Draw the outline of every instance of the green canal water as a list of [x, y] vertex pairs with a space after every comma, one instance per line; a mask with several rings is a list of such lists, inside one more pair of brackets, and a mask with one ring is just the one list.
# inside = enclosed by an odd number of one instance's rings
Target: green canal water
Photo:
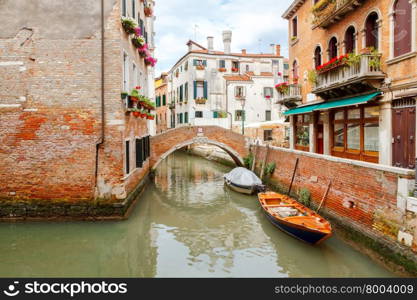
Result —
[[275, 228], [265, 217], [258, 204], [255, 196], [245, 196], [231, 191], [224, 187], [222, 176], [230, 168], [178, 152], [165, 159], [158, 169], [153, 183], [149, 185], [141, 196], [129, 220], [120, 222], [0, 224], [0, 277], [200, 277], [389, 277], [394, 275], [334, 237], [316, 248], [298, 241]]

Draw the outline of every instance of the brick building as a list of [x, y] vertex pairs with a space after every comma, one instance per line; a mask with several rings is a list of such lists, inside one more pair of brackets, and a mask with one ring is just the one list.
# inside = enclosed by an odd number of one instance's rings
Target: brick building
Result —
[[417, 23], [417, 0], [363, 0], [359, 1], [345, 0], [333, 0], [311, 1], [300, 0], [293, 2], [283, 16], [289, 23], [290, 67], [291, 69], [289, 91], [281, 96], [281, 102], [291, 108], [286, 114], [291, 116], [292, 128], [291, 147], [300, 150], [412, 169], [415, 167], [415, 105], [417, 93]]
[[167, 91], [168, 93], [167, 87], [168, 83], [167, 78], [168, 75], [166, 73], [162, 73], [161, 76], [155, 79], [155, 93], [156, 115], [156, 134], [161, 133], [169, 128], [169, 114], [167, 96]]
[[[155, 1], [123, 0], [85, 0], [81, 1], [43, 0], [39, 1], [8, 0], [0, 2], [0, 18], [3, 22], [0, 39], [0, 199], [14, 203], [21, 201], [39, 200], [43, 203], [87, 203], [104, 201], [119, 202], [127, 197], [137, 186], [148, 171], [148, 134], [154, 129], [153, 121], [135, 117], [132, 112], [131, 98], [122, 96], [122, 92], [128, 92], [140, 84], [143, 96], [153, 98], [153, 69], [138, 51], [132, 42], [133, 35], [126, 33], [121, 21], [121, 17], [131, 17], [138, 26], [137, 35], [148, 43], [147, 57], [153, 53], [153, 22], [152, 9]], [[56, 14], [59, 10], [66, 14]]]

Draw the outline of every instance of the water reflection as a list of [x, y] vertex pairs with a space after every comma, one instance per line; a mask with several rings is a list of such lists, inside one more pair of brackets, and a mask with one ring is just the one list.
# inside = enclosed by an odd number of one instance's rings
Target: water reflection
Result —
[[125, 222], [79, 223], [0, 224], [0, 276], [18, 277], [33, 276], [97, 277], [271, 277], [362, 276], [392, 276], [389, 272], [371, 262], [368, 258], [353, 250], [336, 238], [332, 238], [320, 247], [313, 247], [291, 238], [274, 227], [264, 216], [255, 197], [237, 194], [224, 187], [222, 176], [229, 168], [181, 153], [175, 153], [162, 163], [157, 170], [154, 181], [141, 196], [131, 218]]

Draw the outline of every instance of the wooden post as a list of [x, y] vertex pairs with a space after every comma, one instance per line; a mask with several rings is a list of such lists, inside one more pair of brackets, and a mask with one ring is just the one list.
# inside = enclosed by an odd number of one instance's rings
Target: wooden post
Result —
[[269, 151], [269, 144], [267, 144], [266, 147], [266, 151], [264, 159], [262, 163], [261, 171], [260, 176], [261, 181], [263, 178], [265, 166], [267, 159]]
[[331, 184], [331, 179], [328, 184], [327, 188], [324, 195], [323, 196], [319, 206], [317, 210], [318, 213], [321, 208], [328, 194]]
[[297, 158], [296, 161], [293, 173], [292, 178], [289, 189], [287, 195], [290, 196], [291, 191], [295, 176], [296, 171], [298, 166], [299, 160], [299, 158]]
[[255, 146], [254, 157], [253, 162], [251, 167], [251, 171], [254, 172], [256, 165], [256, 160], [258, 149], [259, 141], [257, 141]]

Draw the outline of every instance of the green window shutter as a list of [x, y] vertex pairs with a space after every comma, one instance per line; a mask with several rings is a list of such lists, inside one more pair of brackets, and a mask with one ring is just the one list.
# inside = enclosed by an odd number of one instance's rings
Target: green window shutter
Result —
[[208, 99], [208, 94], [207, 81], [204, 81], [204, 98], [207, 99]]
[[166, 95], [165, 94], [161, 97], [163, 97], [163, 104], [165, 107], [166, 103]]
[[197, 66], [197, 59], [194, 59], [193, 62], [193, 66]]
[[198, 98], [197, 97], [197, 81], [192, 82], [194, 83], [194, 99]]
[[203, 60], [203, 66], [207, 66], [207, 61], [205, 60]]
[[184, 86], [184, 94], [185, 100], [188, 100], [188, 82], [186, 82]]
[[215, 111], [213, 113], [213, 118], [218, 118], [218, 113], [219, 112]]
[[181, 85], [180, 88], [180, 100], [182, 103], [183, 99], [183, 85]]
[[185, 112], [184, 117], [184, 122], [187, 123], [188, 123], [188, 112]]

